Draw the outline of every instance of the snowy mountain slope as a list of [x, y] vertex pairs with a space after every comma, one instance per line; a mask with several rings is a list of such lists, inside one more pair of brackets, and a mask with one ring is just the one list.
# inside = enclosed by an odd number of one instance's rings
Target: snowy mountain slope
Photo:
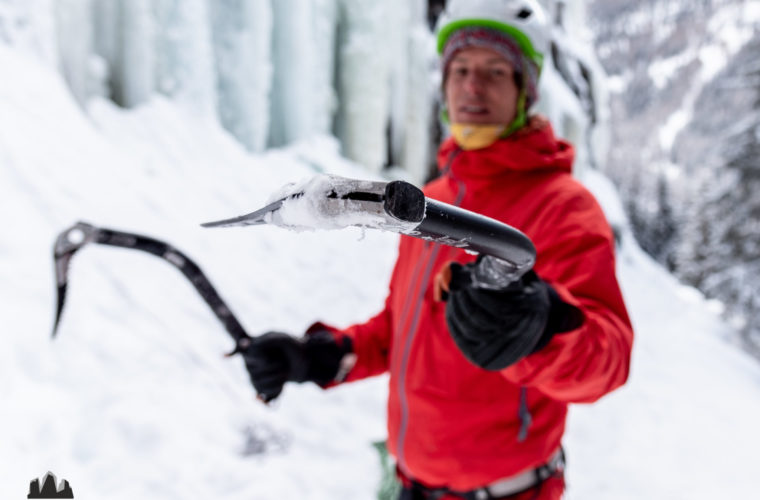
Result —
[[[145, 233], [171, 242], [200, 264], [252, 334], [274, 328], [297, 333], [317, 318], [343, 325], [366, 318], [381, 306], [395, 251], [395, 236], [376, 232], [347, 231], [294, 234], [274, 228], [203, 231], [198, 222], [243, 213], [259, 206], [276, 187], [322, 170], [358, 178], [370, 175], [341, 159], [332, 138], [315, 138], [286, 149], [255, 156], [246, 154], [225, 132], [159, 98], [128, 113], [96, 100], [84, 116], [55, 73], [0, 45], [0, 65], [9, 77], [0, 79], [0, 215], [4, 229], [0, 247], [0, 312], [4, 343], [0, 353], [0, 498], [24, 498], [29, 480], [50, 470], [69, 480], [77, 498], [372, 499], [379, 476], [378, 460], [369, 443], [384, 436], [385, 378], [324, 392], [312, 386], [289, 386], [280, 402], [269, 408], [255, 401], [240, 359], [222, 359], [232, 343], [179, 273], [152, 256], [104, 247], [86, 248], [74, 259], [67, 307], [58, 339], [49, 341], [54, 303], [51, 246], [56, 233], [80, 218], [101, 225]], [[760, 412], [760, 368], [725, 340], [726, 328], [698, 295], [680, 286], [624, 238], [619, 272], [638, 335], [629, 385], [594, 405], [573, 408], [567, 436], [569, 499], [750, 497], [755, 488], [753, 452], [760, 444], [755, 418]], [[614, 206], [615, 198], [597, 178], [588, 179], [605, 205]]]
[[754, 498], [756, 489], [753, 469], [757, 461], [753, 457], [760, 440], [756, 422], [760, 404], [757, 392], [760, 376], [756, 361], [741, 350], [734, 332], [720, 320], [721, 304], [705, 300], [699, 292], [681, 284], [635, 244], [620, 201], [611, 182], [600, 174], [589, 171], [582, 179], [601, 203], [611, 223], [621, 229], [621, 250], [618, 256], [618, 275], [636, 333], [630, 378], [625, 386], [592, 405], [576, 405], [571, 408], [566, 445], [569, 457], [568, 499], [604, 498], [625, 499], [675, 499]]
[[589, 11], [596, 47], [603, 65], [616, 84], [611, 101], [613, 146], [604, 167], [619, 187], [641, 245], [660, 262], [665, 263], [675, 275], [725, 304], [726, 315], [741, 331], [745, 347], [760, 357], [760, 328], [754, 319], [760, 314], [759, 267], [760, 231], [756, 230], [760, 209], [757, 198], [760, 142], [760, 3], [756, 0], [719, 0], [659, 2], [654, 0], [627, 2], [606, 0], [593, 2]]

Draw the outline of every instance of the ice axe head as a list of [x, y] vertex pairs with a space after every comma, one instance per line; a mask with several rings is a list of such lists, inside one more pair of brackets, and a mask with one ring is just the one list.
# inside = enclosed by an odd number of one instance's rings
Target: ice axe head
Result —
[[59, 234], [54, 245], [54, 259], [57, 293], [57, 304], [55, 320], [51, 336], [55, 337], [62, 313], [65, 301], [67, 286], [69, 264], [74, 254], [82, 247], [91, 242], [95, 241], [97, 234], [97, 229], [91, 225], [83, 222], [79, 222]]

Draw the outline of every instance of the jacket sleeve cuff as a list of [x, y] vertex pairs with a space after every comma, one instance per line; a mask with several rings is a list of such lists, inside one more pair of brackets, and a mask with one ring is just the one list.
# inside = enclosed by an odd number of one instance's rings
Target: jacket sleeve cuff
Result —
[[547, 283], [550, 305], [549, 314], [546, 326], [540, 339], [531, 352], [531, 354], [543, 349], [550, 342], [554, 335], [568, 332], [576, 329], [583, 325], [585, 320], [583, 312], [578, 306], [578, 301], [563, 288], [559, 285], [552, 285]]

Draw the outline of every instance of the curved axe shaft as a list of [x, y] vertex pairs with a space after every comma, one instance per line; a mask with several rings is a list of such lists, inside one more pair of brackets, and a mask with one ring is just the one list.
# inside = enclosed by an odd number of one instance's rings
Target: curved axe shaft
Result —
[[248, 335], [240, 323], [197, 264], [183, 253], [165, 242], [137, 234], [96, 227], [83, 222], [79, 222], [60, 233], [55, 242], [54, 253], [57, 293], [57, 306], [52, 335], [56, 335], [64, 307], [67, 289], [69, 264], [74, 254], [88, 244], [94, 243], [144, 251], [163, 259], [181, 271], [184, 276], [188, 279], [224, 326], [226, 330], [236, 342], [235, 348], [228, 356], [235, 354], [249, 346], [252, 337]]

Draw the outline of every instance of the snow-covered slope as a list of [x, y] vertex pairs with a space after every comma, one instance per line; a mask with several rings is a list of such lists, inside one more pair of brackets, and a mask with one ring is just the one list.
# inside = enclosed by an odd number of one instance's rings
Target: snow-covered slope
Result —
[[760, 0], [656, 1], [605, 0], [592, 2], [589, 11], [597, 52], [612, 82], [611, 111], [612, 144], [609, 158], [601, 164], [620, 189], [641, 246], [682, 280], [725, 304], [726, 315], [740, 332], [746, 348], [760, 358], [760, 286], [760, 263], [760, 231], [756, 230], [760, 211], [758, 160], [760, 149], [760, 59]]
[[[312, 386], [291, 386], [272, 408], [255, 401], [240, 359], [222, 359], [232, 343], [179, 272], [157, 259], [134, 252], [94, 246], [83, 250], [73, 261], [67, 306], [57, 340], [49, 341], [54, 304], [51, 247], [55, 234], [78, 219], [166, 239], [198, 261], [252, 334], [274, 328], [297, 333], [319, 318], [342, 326], [366, 318], [381, 306], [395, 253], [395, 235], [355, 230], [296, 234], [273, 228], [202, 230], [199, 222], [243, 213], [259, 206], [276, 187], [320, 171], [366, 179], [368, 173], [339, 158], [335, 140], [322, 136], [261, 155], [249, 155], [216, 124], [200, 120], [161, 98], [128, 112], [94, 100], [87, 116], [77, 107], [57, 74], [0, 44], [0, 218], [0, 322], [3, 332], [0, 359], [0, 498], [24, 498], [30, 480], [50, 470], [70, 481], [76, 498], [136, 499], [298, 499], [373, 498], [380, 468], [371, 442], [384, 437], [385, 381], [384, 377], [324, 392]], [[726, 328], [700, 297], [677, 284], [624, 237], [619, 272], [638, 335], [630, 384], [597, 404], [573, 408], [567, 438], [569, 499], [751, 497], [760, 432], [755, 427], [760, 408], [760, 368], [724, 339]], [[616, 202], [598, 179], [589, 180], [607, 206]]]

